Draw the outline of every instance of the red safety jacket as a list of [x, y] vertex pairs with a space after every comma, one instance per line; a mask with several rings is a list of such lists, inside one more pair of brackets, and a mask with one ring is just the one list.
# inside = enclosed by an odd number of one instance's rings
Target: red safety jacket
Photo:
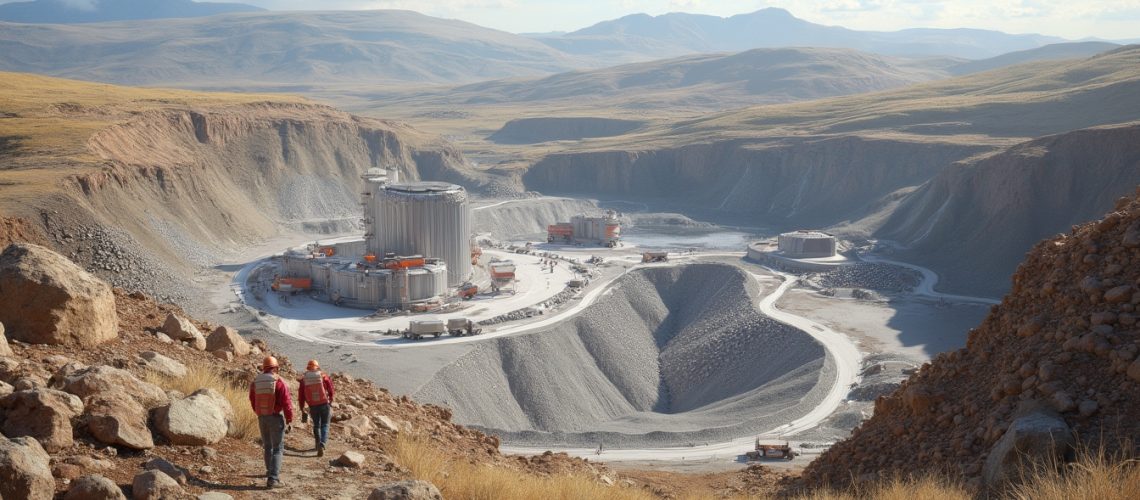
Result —
[[299, 394], [300, 405], [303, 409], [306, 404], [310, 406], [317, 406], [330, 403], [334, 395], [334, 389], [331, 379], [326, 375], [319, 371], [306, 371], [299, 381], [300, 385]]
[[283, 380], [273, 373], [260, 373], [251, 384], [249, 394], [250, 402], [255, 413], [260, 416], [283, 414], [287, 422], [291, 423], [293, 419], [291, 398]]

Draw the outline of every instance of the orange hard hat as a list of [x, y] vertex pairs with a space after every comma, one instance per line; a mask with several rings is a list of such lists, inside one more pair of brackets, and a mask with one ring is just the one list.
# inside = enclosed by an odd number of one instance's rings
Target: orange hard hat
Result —
[[318, 361], [314, 359], [308, 361], [306, 369], [310, 371], [320, 370], [320, 366]]
[[278, 368], [279, 366], [278, 362], [276, 358], [272, 356], [268, 356], [263, 359], [262, 365], [262, 369], [267, 370], [273, 368]]

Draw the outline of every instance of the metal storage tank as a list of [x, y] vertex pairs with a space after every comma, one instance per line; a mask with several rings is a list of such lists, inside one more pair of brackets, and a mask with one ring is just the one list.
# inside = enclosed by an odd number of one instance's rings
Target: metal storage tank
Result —
[[388, 184], [373, 182], [366, 201], [366, 219], [370, 219], [370, 231], [367, 237], [369, 250], [379, 256], [389, 253], [400, 255], [419, 255], [442, 259], [447, 266], [447, 286], [457, 286], [467, 280], [471, 274], [470, 251], [470, 213], [466, 191], [461, 186], [440, 182], [419, 182]]
[[801, 230], [782, 234], [778, 238], [778, 250], [788, 257], [795, 258], [810, 258], [831, 257], [836, 255], [837, 246], [835, 237], [822, 232]]

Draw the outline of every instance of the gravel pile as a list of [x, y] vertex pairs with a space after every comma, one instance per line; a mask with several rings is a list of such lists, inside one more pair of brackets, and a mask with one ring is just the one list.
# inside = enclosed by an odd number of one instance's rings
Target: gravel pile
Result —
[[534, 317], [534, 316], [543, 314], [547, 311], [555, 309], [577, 295], [578, 289], [567, 288], [546, 301], [540, 303], [535, 306], [520, 309], [484, 320], [478, 322], [478, 325], [487, 326]]
[[862, 288], [880, 291], [899, 292], [912, 291], [921, 281], [921, 274], [913, 270], [894, 265], [864, 262], [841, 266], [832, 271], [825, 273], [821, 273], [810, 279], [816, 282], [823, 288]]
[[66, 249], [67, 256], [90, 272], [109, 282], [115, 287], [146, 293], [162, 302], [185, 303], [190, 300], [185, 287], [177, 285], [184, 282], [184, 278], [179, 278], [157, 259], [138, 251], [143, 246], [125, 231], [88, 224], [78, 224], [67, 227], [49, 223], [48, 229], [49, 237]]
[[505, 337], [485, 342], [443, 369], [416, 393], [415, 398], [452, 407], [459, 422], [490, 430], [517, 444], [597, 446], [679, 445], [765, 431], [805, 414], [824, 396], [835, 374], [823, 347], [806, 334], [776, 322], [756, 312], [752, 304], [757, 292], [755, 283], [734, 266], [712, 264], [638, 270], [620, 279], [611, 294], [569, 321], [535, 334]]

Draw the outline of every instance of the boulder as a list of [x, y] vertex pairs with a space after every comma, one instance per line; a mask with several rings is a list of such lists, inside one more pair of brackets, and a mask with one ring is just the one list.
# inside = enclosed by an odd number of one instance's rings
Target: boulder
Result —
[[[173, 401], [166, 407], [159, 408], [155, 416], [155, 428], [174, 445], [206, 445], [216, 443], [227, 435], [229, 428], [227, 413], [228, 404], [224, 407], [220, 404], [216, 396], [200, 391], [186, 398]], [[232, 408], [228, 411], [232, 416]]]
[[159, 471], [155, 470], [151, 470], [139, 474], [134, 477], [131, 490], [133, 500], [161, 500], [181, 497], [184, 493], [181, 487], [174, 479]]
[[60, 378], [59, 385], [65, 391], [76, 395], [85, 398], [101, 392], [124, 392], [132, 397], [145, 408], [150, 409], [164, 405], [169, 401], [164, 391], [158, 386], [142, 381], [129, 372], [124, 370], [104, 365], [100, 365], [78, 370]]
[[378, 415], [374, 419], [380, 428], [386, 431], [399, 434], [399, 427], [397, 423], [390, 418], [383, 415]]
[[194, 348], [198, 350], [205, 350], [207, 344], [205, 338], [201, 332], [192, 322], [173, 313], [169, 313], [165, 321], [161, 331], [176, 341], [184, 341], [190, 344]]
[[228, 351], [239, 357], [248, 355], [251, 351], [250, 345], [241, 337], [235, 329], [227, 326], [220, 326], [212, 332], [207, 341], [206, 350], [211, 352], [220, 351]]
[[1074, 448], [1076, 441], [1073, 432], [1059, 415], [1039, 409], [1014, 420], [1005, 433], [991, 449], [983, 469], [983, 481], [988, 486], [998, 488], [1018, 479], [1020, 473], [1028, 464], [1053, 462], [1062, 463]]
[[64, 495], [63, 500], [126, 500], [126, 497], [118, 486], [112, 480], [97, 474], [78, 478], [72, 482], [66, 494]]
[[13, 356], [13, 351], [9, 345], [6, 337], [3, 323], [0, 323], [0, 356]]
[[189, 474], [187, 470], [172, 463], [162, 458], [157, 457], [149, 460], [143, 464], [144, 470], [153, 471], [158, 471], [173, 479], [180, 485], [187, 485], [189, 478]]
[[0, 398], [1, 398], [15, 392], [14, 387], [6, 382], [0, 381]]
[[6, 325], [7, 334], [10, 338], [36, 344], [90, 346], [99, 344], [118, 337], [118, 320], [112, 288], [64, 257], [46, 248], [30, 244], [17, 243], [7, 247], [0, 256], [0, 321]]
[[188, 372], [187, 368], [180, 362], [153, 351], [146, 351], [139, 354], [139, 362], [146, 368], [168, 377], [175, 378], [185, 377]]
[[50, 457], [37, 441], [31, 438], [15, 438], [10, 440], [0, 435], [0, 498], [12, 499], [44, 500], [53, 498], [55, 484], [49, 465]]
[[361, 453], [349, 450], [351, 451], [345, 451], [336, 461], [337, 464], [345, 467], [359, 468], [365, 463], [365, 456]]
[[234, 498], [228, 494], [217, 492], [208, 492], [200, 494], [195, 498], [198, 500], [231, 500]]
[[0, 400], [0, 409], [4, 417], [3, 425], [0, 429], [8, 437], [31, 437], [37, 439], [48, 452], [54, 453], [71, 447], [73, 443], [71, 419], [80, 415], [84, 410], [82, 401], [73, 395], [52, 389], [40, 389], [14, 392]]
[[366, 416], [360, 415], [344, 421], [343, 423], [345, 434], [353, 437], [366, 438], [372, 434], [375, 428], [370, 420]]
[[152, 436], [147, 424], [147, 410], [125, 392], [102, 392], [87, 398], [84, 421], [88, 432], [101, 443], [139, 450], [154, 448]]
[[442, 495], [436, 486], [430, 482], [419, 480], [409, 480], [389, 483], [380, 486], [374, 489], [369, 496], [367, 500], [442, 500]]

